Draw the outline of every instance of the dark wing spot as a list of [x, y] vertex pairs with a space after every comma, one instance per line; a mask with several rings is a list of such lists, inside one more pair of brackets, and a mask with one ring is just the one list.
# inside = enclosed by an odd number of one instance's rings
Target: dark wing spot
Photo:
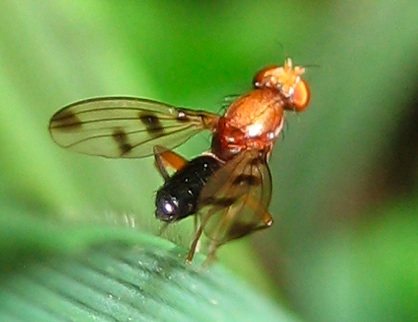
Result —
[[261, 185], [261, 179], [253, 175], [240, 174], [242, 175], [238, 175], [233, 181], [233, 185], [241, 185], [245, 184], [251, 186]]
[[231, 240], [243, 237], [257, 230], [268, 228], [272, 226], [273, 221], [265, 222], [260, 222], [256, 220], [252, 221], [254, 222], [235, 222], [230, 228], [228, 232], [228, 240]]
[[245, 223], [235, 222], [230, 228], [228, 232], [228, 240], [237, 239], [247, 235], [253, 232], [257, 227], [257, 223], [253, 223], [247, 222], [249, 223]]
[[139, 118], [145, 126], [149, 134], [158, 134], [160, 133], [164, 130], [162, 126], [158, 117], [150, 113], [146, 113], [140, 112], [139, 114]]
[[125, 154], [131, 151], [132, 150], [132, 146], [128, 141], [128, 137], [126, 133], [121, 129], [115, 129], [113, 133], [112, 132], [112, 136], [114, 140], [117, 144], [121, 153], [121, 154]]
[[257, 158], [252, 159], [250, 163], [253, 166], [258, 166], [264, 162], [263, 159], [265, 156], [260, 153], [259, 157]]
[[189, 122], [190, 120], [190, 119], [186, 113], [182, 110], [178, 110], [177, 120], [180, 122]]
[[82, 123], [78, 117], [72, 112], [67, 110], [66, 112], [65, 110], [60, 112], [53, 116], [50, 122], [51, 122], [51, 128], [56, 129], [58, 129], [62, 131], [73, 131], [78, 128], [82, 127]]

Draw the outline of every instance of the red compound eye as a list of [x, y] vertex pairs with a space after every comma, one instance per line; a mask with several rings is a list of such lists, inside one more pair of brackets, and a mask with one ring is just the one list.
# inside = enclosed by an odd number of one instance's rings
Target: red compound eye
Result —
[[309, 86], [306, 81], [302, 80], [295, 86], [294, 93], [292, 97], [293, 106], [293, 110], [300, 112], [304, 111], [308, 105], [310, 101], [310, 90]]
[[283, 66], [275, 65], [268, 66], [259, 71], [255, 76], [253, 80], [253, 84], [255, 88], [267, 88], [276, 89], [282, 97], [285, 103], [283, 107], [285, 109], [300, 112], [304, 111], [308, 106], [310, 99], [310, 91], [309, 86], [305, 80], [302, 77], [305, 71], [305, 68], [301, 66], [293, 66], [292, 59], [288, 58], [284, 62]]

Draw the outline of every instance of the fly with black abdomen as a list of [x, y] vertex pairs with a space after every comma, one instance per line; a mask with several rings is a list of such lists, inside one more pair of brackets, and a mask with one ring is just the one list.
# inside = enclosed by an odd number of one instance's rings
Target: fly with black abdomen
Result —
[[[203, 233], [210, 239], [209, 258], [213, 258], [219, 246], [258, 230], [270, 227], [273, 221], [268, 209], [271, 198], [271, 174], [267, 163], [275, 142], [282, 130], [285, 111], [304, 112], [310, 100], [310, 88], [302, 77], [306, 68], [294, 65], [289, 57], [282, 66], [275, 65], [267, 67], [258, 72], [253, 80], [253, 89], [232, 102], [221, 116], [212, 113], [181, 108], [148, 99], [128, 97], [106, 97], [90, 99], [70, 104], [54, 114], [49, 123], [50, 136], [58, 145], [75, 152], [112, 158], [141, 158], [154, 154], [157, 167], [165, 180], [156, 197], [156, 217], [165, 222], [175, 222], [194, 214], [198, 215], [199, 223], [187, 260], [192, 261], [199, 237]], [[203, 130], [212, 131], [212, 141], [209, 153], [188, 162], [171, 150]], [[173, 176], [168, 176], [167, 166], [177, 171]]]

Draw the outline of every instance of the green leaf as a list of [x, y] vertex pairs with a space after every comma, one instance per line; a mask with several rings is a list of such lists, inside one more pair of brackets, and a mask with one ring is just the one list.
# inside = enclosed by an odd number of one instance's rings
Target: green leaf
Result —
[[[89, 320], [106, 321], [254, 321], [260, 319], [268, 321], [294, 321], [293, 317], [267, 299], [251, 290], [228, 272], [217, 265], [202, 267], [203, 257], [198, 255], [193, 265], [186, 265], [184, 261], [187, 250], [157, 237], [128, 229], [90, 228], [68, 228], [65, 232], [61, 227], [55, 227], [39, 221], [33, 221], [30, 230], [28, 226], [29, 221], [26, 217], [20, 224], [15, 221], [12, 225], [2, 221], [2, 242], [1, 254], [2, 262], [0, 294], [0, 320], [5, 321], [85, 321]], [[74, 240], [78, 240], [78, 244], [74, 246]], [[89, 244], [97, 246], [85, 247]]]

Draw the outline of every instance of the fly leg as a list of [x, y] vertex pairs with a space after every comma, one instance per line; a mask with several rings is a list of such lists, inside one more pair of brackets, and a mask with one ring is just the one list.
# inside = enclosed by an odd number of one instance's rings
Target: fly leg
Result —
[[170, 177], [168, 173], [167, 168], [169, 167], [177, 171], [179, 170], [187, 164], [187, 160], [178, 154], [161, 146], [154, 146], [154, 155], [155, 165], [157, 169], [166, 182]]
[[200, 224], [195, 234], [195, 236], [191, 245], [190, 248], [188, 255], [186, 259], [186, 263], [189, 264], [192, 262], [198, 243], [203, 231], [203, 227], [202, 224]]

